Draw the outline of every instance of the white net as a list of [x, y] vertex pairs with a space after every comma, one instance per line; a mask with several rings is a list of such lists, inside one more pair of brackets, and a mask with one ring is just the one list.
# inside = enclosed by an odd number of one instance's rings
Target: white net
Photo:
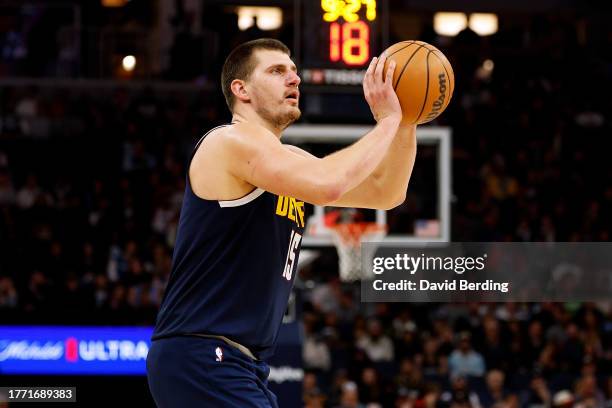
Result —
[[331, 231], [334, 243], [337, 249], [339, 261], [339, 273], [341, 281], [350, 282], [370, 277], [369, 268], [362, 268], [362, 259], [369, 263], [375, 251], [375, 246], [367, 246], [362, 249], [361, 245], [362, 241], [380, 241], [386, 234], [386, 226], [373, 223], [361, 223], [337, 224], [332, 227]]

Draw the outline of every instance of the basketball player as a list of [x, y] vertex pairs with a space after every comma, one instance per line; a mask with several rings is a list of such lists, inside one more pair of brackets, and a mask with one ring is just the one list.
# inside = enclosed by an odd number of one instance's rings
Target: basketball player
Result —
[[276, 40], [261, 39], [242, 44], [231, 52], [224, 64], [222, 74], [223, 92], [234, 118], [231, 124], [212, 129], [197, 144], [189, 166], [171, 273], [154, 331], [152, 344], [147, 360], [148, 381], [155, 401], [159, 407], [277, 407], [276, 398], [267, 388], [268, 367], [264, 361], [272, 354], [295, 276], [300, 245], [304, 227], [304, 202], [323, 205], [390, 209], [403, 201], [416, 153], [415, 126], [401, 126], [401, 108], [390, 82], [395, 65], [383, 73], [384, 57], [372, 60], [363, 82], [365, 96], [377, 123], [373, 130], [352, 145], [323, 158], [317, 158], [295, 147], [281, 144], [281, 132], [301, 116], [298, 105], [300, 79], [287, 47]]

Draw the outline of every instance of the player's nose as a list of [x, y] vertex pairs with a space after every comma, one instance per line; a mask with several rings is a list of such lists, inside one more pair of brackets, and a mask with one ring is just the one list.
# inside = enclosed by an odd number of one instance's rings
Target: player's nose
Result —
[[296, 86], [296, 87], [301, 83], [301, 79], [297, 73], [291, 70], [290, 70], [287, 79], [288, 85], [292, 86]]

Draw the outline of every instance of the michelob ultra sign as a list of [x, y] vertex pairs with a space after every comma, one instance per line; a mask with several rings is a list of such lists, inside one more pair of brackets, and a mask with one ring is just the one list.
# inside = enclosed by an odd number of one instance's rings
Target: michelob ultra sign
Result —
[[83, 327], [61, 326], [0, 326], [0, 374], [46, 374], [69, 375], [76, 374], [107, 375], [144, 375], [146, 371], [146, 359], [150, 344], [152, 327]]

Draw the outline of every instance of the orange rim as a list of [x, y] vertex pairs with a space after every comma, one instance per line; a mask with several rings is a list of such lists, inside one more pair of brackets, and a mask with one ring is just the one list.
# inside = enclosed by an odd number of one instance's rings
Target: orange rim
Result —
[[335, 224], [330, 227], [345, 245], [358, 245], [361, 243], [361, 239], [365, 234], [379, 232], [386, 232], [387, 228], [386, 225], [380, 225], [374, 222], [359, 222], [355, 223], [345, 223]]

